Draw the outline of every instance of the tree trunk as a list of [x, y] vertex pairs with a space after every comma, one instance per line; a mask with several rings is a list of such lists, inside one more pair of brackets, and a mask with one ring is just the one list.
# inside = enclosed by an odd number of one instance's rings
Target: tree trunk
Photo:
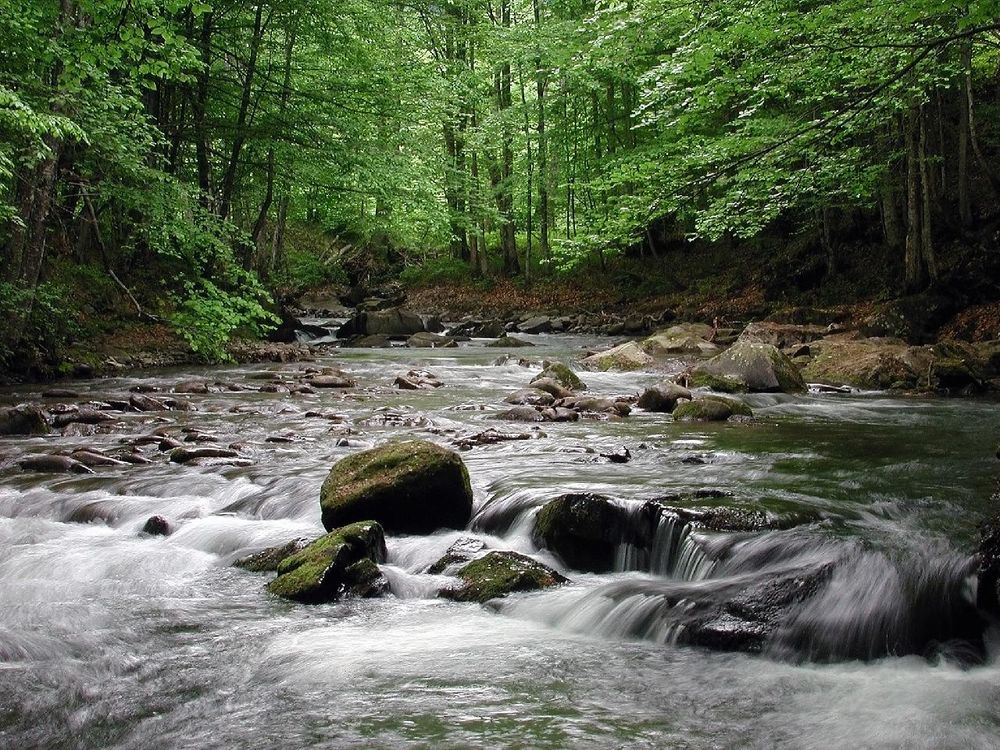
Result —
[[210, 211], [214, 209], [211, 159], [206, 121], [206, 113], [208, 97], [210, 72], [212, 57], [211, 39], [213, 34], [214, 12], [208, 12], [203, 15], [199, 44], [201, 60], [201, 68], [198, 73], [192, 106], [195, 134], [198, 181], [203, 207]]
[[259, 2], [256, 6], [252, 36], [250, 44], [250, 51], [245, 78], [243, 83], [240, 103], [230, 156], [223, 180], [218, 216], [223, 219], [228, 218], [231, 208], [240, 155], [247, 136], [247, 124], [253, 84], [262, 34], [263, 14], [264, 2]]
[[972, 216], [969, 186], [968, 166], [969, 156], [969, 135], [970, 129], [968, 100], [970, 95], [966, 88], [971, 86], [971, 76], [966, 75], [966, 71], [971, 69], [971, 46], [969, 42], [964, 42], [961, 50], [962, 78], [962, 85], [960, 89], [958, 157], [958, 174], [957, 178], [958, 186], [959, 210], [961, 225], [966, 228], [972, 226]]
[[919, 291], [924, 286], [925, 276], [921, 244], [922, 236], [920, 220], [921, 216], [921, 199], [919, 157], [919, 148], [917, 132], [917, 121], [919, 114], [918, 108], [912, 108], [905, 117], [904, 136], [906, 146], [907, 186], [907, 228], [904, 259], [904, 287], [907, 292]]
[[933, 187], [927, 151], [926, 124], [926, 112], [921, 106], [919, 124], [919, 139], [918, 143], [921, 186], [921, 253], [923, 265], [928, 277], [932, 282], [937, 280], [937, 267], [934, 251], [932, 233], [932, 202], [931, 198]]

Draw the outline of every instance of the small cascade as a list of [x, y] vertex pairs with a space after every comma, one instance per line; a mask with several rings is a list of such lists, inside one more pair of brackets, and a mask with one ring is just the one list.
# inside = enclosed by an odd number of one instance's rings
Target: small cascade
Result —
[[[713, 570], [715, 562], [706, 552], [699, 536], [695, 534], [691, 525], [670, 512], [658, 512], [655, 528], [647, 544], [639, 535], [633, 534], [630, 539], [621, 543], [618, 547], [615, 558], [615, 570], [619, 572], [641, 571], [686, 581], [698, 581], [707, 578]], [[642, 513], [647, 513], [649, 506], [643, 506], [635, 515], [634, 522], [639, 523]]]

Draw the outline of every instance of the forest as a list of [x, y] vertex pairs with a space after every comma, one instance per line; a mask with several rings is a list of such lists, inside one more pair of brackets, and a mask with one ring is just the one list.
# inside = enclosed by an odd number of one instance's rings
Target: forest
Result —
[[617, 276], [623, 285], [680, 283], [674, 270], [703, 256], [762, 259], [771, 277], [830, 289], [827, 302], [864, 294], [892, 298], [930, 292], [960, 298], [948, 308], [995, 300], [1000, 153], [1000, 3], [928, 0], [893, 2], [717, 2], [533, 0], [293, 0], [286, 2], [147, 0], [4, 0], [0, 5], [0, 309], [9, 322], [0, 335], [0, 356], [6, 368], [56, 361], [65, 342], [92, 334], [96, 321], [126, 318], [166, 322], [204, 359], [219, 359], [233, 334], [264, 335], [283, 301], [322, 283], [365, 284], [393, 279], [467, 281], [512, 278], [522, 285], [614, 273], [632, 262], [645, 270]]

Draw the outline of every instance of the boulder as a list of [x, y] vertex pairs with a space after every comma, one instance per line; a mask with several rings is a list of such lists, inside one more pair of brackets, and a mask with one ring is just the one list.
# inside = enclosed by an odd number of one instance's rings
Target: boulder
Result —
[[717, 396], [705, 395], [691, 401], [687, 401], [677, 405], [672, 414], [675, 421], [727, 421], [731, 416], [753, 417], [752, 410], [742, 402]]
[[18, 465], [22, 470], [51, 473], [67, 473], [94, 474], [93, 470], [81, 462], [68, 456], [56, 455], [31, 455], [18, 460]]
[[380, 334], [376, 335], [369, 335], [353, 337], [348, 341], [344, 345], [350, 348], [388, 348], [392, 346], [392, 339], [388, 336]]
[[643, 369], [653, 363], [653, 357], [646, 353], [637, 342], [627, 342], [606, 351], [597, 353], [587, 357], [582, 362], [586, 367], [601, 371], [615, 370], [620, 371], [630, 371]]
[[175, 447], [170, 450], [169, 460], [174, 463], [186, 463], [197, 459], [214, 458], [220, 459], [235, 458], [239, 456], [238, 452], [232, 449], [216, 447], [205, 447], [190, 449], [182, 447]]
[[753, 343], [769, 344], [783, 350], [800, 347], [823, 337], [829, 332], [827, 327], [818, 325], [800, 325], [788, 323], [764, 322], [753, 322], [748, 324], [740, 334], [738, 341]]
[[567, 582], [566, 578], [551, 568], [527, 556], [512, 551], [493, 551], [463, 566], [457, 573], [461, 586], [443, 590], [441, 596], [455, 601], [484, 603], [517, 592], [536, 591]]
[[548, 377], [538, 377], [531, 381], [531, 387], [548, 393], [557, 399], [564, 398], [572, 395], [572, 389], [566, 387], [552, 378]]
[[646, 389], [638, 400], [637, 405], [641, 408], [651, 412], [669, 413], [673, 411], [679, 401], [683, 399], [689, 400], [693, 398], [691, 391], [669, 381], [664, 381]]
[[568, 389], [572, 391], [579, 390], [585, 390], [586, 386], [574, 372], [566, 365], [560, 362], [553, 362], [547, 364], [543, 370], [531, 380], [531, 385], [535, 387], [540, 387], [536, 382], [546, 379], [551, 379], [555, 381], [564, 388]]
[[549, 406], [556, 400], [552, 394], [537, 388], [528, 388], [516, 391], [505, 398], [504, 402], [509, 404], [521, 406]]
[[453, 574], [470, 562], [478, 555], [486, 551], [486, 543], [480, 539], [473, 537], [461, 537], [452, 544], [443, 556], [430, 566], [425, 572], [432, 575]]
[[688, 354], [707, 356], [712, 356], [720, 352], [720, 347], [712, 341], [715, 331], [712, 326], [696, 323], [686, 323], [672, 326], [664, 330], [658, 331], [642, 341], [641, 348], [649, 354], [654, 356]]
[[534, 316], [518, 324], [517, 329], [520, 333], [533, 334], [544, 333], [552, 331], [553, 327], [551, 318], [544, 316]]
[[308, 379], [308, 384], [313, 387], [318, 388], [325, 388], [341, 389], [356, 387], [356, 382], [342, 373], [328, 373], [316, 375]]
[[690, 377], [690, 386], [706, 386], [726, 392], [783, 392], [790, 393], [805, 392], [806, 386], [801, 375], [791, 360], [773, 345], [739, 341], [723, 353], [693, 368]]
[[62, 413], [56, 414], [53, 419], [53, 423], [58, 427], [63, 427], [71, 423], [98, 424], [115, 420], [113, 416], [89, 406], [84, 406]]
[[0, 409], [0, 435], [47, 435], [50, 430], [45, 412], [40, 407], [32, 405], [20, 405], [14, 407]]
[[650, 525], [641, 521], [623, 505], [606, 496], [589, 493], [571, 493], [562, 495], [548, 502], [542, 507], [535, 519], [534, 534], [539, 543], [557, 555], [570, 567], [578, 570], [594, 572], [607, 572], [614, 569], [618, 550], [623, 543], [649, 546]]
[[545, 421], [545, 417], [537, 410], [532, 406], [525, 405], [521, 406], [517, 406], [494, 415], [492, 419], [515, 422], [540, 422]]
[[531, 347], [535, 346], [533, 343], [511, 336], [504, 335], [486, 345], [489, 347], [501, 347], [510, 348]]
[[422, 318], [417, 314], [398, 307], [391, 307], [386, 309], [361, 311], [344, 323], [337, 331], [337, 338], [348, 338], [354, 336], [373, 336], [380, 335], [392, 338], [406, 338], [416, 333], [427, 331]]
[[281, 597], [304, 603], [318, 603], [334, 601], [345, 596], [375, 597], [388, 593], [388, 583], [376, 565], [386, 559], [386, 550], [383, 529], [378, 523], [370, 520], [356, 523], [334, 530], [299, 551], [284, 558], [277, 565], [277, 577], [266, 586], [269, 592]]
[[421, 439], [390, 443], [346, 457], [334, 465], [322, 486], [320, 503], [323, 523], [328, 530], [360, 520], [374, 519], [391, 533], [426, 534], [440, 528], [465, 528], [471, 516], [473, 497], [468, 472], [459, 454]]
[[579, 397], [571, 396], [554, 402], [554, 406], [573, 410], [577, 412], [584, 412], [610, 414], [620, 416], [628, 416], [631, 410], [629, 405], [626, 401], [602, 397]]
[[306, 548], [313, 541], [306, 538], [297, 538], [287, 543], [268, 548], [239, 559], [233, 562], [233, 566], [253, 572], [276, 572], [281, 561]]
[[406, 342], [406, 346], [412, 348], [453, 348], [458, 346], [457, 342], [453, 339], [436, 333], [428, 332], [419, 332], [409, 337]]
[[168, 536], [172, 530], [171, 525], [167, 519], [161, 515], [155, 515], [147, 519], [142, 529], [142, 533], [154, 536]]

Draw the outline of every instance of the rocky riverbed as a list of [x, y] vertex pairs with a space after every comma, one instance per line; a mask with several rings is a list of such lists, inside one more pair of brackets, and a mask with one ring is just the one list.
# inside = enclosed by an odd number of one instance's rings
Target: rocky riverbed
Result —
[[[990, 611], [977, 596], [977, 524], [992, 513], [996, 401], [987, 396], [953, 399], [902, 397], [882, 391], [817, 386], [795, 351], [843, 332], [799, 342], [803, 331], [738, 331], [665, 328], [602, 360], [613, 340], [586, 335], [509, 332], [533, 347], [495, 347], [475, 336], [446, 347], [314, 348], [309, 361], [162, 371], [5, 390], [0, 443], [0, 589], [7, 605], [0, 617], [0, 732], [16, 746], [138, 747], [200, 744], [330, 746], [736, 747], [941, 746], [991, 747], [999, 721]], [[463, 470], [431, 485], [408, 463], [422, 448]], [[387, 489], [373, 501], [346, 488], [372, 486], [374, 462]], [[345, 323], [311, 318], [313, 342]], [[316, 570], [319, 590], [301, 587]], [[802, 381], [780, 374], [787, 361]], [[686, 352], [662, 345], [683, 338]]]

